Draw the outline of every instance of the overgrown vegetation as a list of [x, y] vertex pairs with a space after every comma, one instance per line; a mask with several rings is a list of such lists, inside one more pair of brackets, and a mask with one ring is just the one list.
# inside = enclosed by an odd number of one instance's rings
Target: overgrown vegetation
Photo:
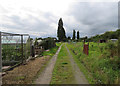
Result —
[[[45, 39], [40, 38], [36, 38], [34, 44], [36, 46], [41, 46], [46, 50], [52, 48], [56, 46], [55, 42], [55, 38], [47, 37], [49, 38], [43, 38]], [[41, 42], [38, 42], [39, 39]]]
[[[86, 77], [89, 81], [89, 82], [93, 84], [93, 83], [98, 84], [118, 84], [120, 79], [120, 66], [119, 64], [120, 58], [118, 58], [117, 51], [118, 48], [117, 43], [96, 43], [90, 42], [89, 45], [90, 45], [89, 48], [89, 54], [88, 56], [83, 53], [83, 44], [82, 42], [78, 42], [78, 43], [71, 44], [67, 44], [68, 48], [70, 49], [72, 53], [74, 58], [75, 58], [77, 63], [78, 63], [78, 65], [81, 65], [82, 64], [85, 68], [80, 69], [84, 72], [84, 73]], [[80, 66], [78, 67], [82, 68]], [[87, 72], [89, 73], [86, 73]]]
[[[30, 45], [31, 44], [27, 43], [23, 45], [23, 52], [21, 50], [21, 44], [2, 44], [2, 63], [3, 67], [5, 65], [11, 65], [13, 62], [13, 65], [27, 59], [30, 55]], [[23, 53], [23, 57], [22, 56]]]
[[68, 54], [66, 49], [64, 45], [63, 45], [58, 55], [56, 63], [54, 68], [52, 77], [51, 84], [74, 84], [75, 82], [72, 68], [70, 62]]
[[45, 55], [50, 56], [52, 57], [56, 52], [61, 44], [62, 43], [56, 43], [56, 47], [54, 47], [48, 50], [49, 51], [45, 51], [41, 54], [44, 56], [47, 56]]

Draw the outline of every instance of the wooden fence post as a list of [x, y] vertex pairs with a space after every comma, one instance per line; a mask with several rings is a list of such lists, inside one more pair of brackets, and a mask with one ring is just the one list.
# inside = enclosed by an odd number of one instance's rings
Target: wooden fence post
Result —
[[89, 43], [87, 44], [84, 43], [83, 51], [87, 56], [89, 53]]
[[23, 35], [21, 35], [21, 52], [22, 64], [24, 59], [23, 52], [24, 54], [23, 47]]

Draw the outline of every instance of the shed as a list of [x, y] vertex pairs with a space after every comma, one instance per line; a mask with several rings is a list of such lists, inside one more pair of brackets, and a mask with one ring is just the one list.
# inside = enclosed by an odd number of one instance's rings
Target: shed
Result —
[[100, 38], [99, 43], [106, 43], [106, 40], [102, 39], [101, 40]]
[[119, 39], [109, 39], [113, 42], [115, 42]]

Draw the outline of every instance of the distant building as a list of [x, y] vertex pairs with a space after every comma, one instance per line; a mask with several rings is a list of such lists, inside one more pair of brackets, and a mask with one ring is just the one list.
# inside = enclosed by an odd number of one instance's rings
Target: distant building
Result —
[[115, 42], [119, 39], [109, 39], [113, 42]]
[[99, 43], [106, 43], [106, 40], [101, 39], [100, 38]]
[[44, 50], [45, 49], [41, 46], [35, 46], [35, 55], [40, 55]]
[[[40, 39], [38, 40], [37, 41], [38, 44], [34, 46], [35, 48], [35, 55], [40, 55], [44, 50], [43, 46], [41, 46], [41, 45], [43, 41], [43, 40]], [[34, 42], [35, 42], [35, 41], [34, 40]]]

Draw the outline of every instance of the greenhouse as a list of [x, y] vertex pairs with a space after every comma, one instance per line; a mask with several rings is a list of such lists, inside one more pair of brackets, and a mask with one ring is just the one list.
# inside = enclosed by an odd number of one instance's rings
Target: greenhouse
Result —
[[0, 60], [2, 67], [3, 71], [4, 69], [4, 67], [7, 66], [11, 67], [15, 65], [23, 63], [23, 61], [25, 61], [30, 55], [30, 43], [31, 45], [30, 40], [30, 36], [27, 34], [17, 34], [2, 32], [0, 32], [0, 54], [1, 62]]

